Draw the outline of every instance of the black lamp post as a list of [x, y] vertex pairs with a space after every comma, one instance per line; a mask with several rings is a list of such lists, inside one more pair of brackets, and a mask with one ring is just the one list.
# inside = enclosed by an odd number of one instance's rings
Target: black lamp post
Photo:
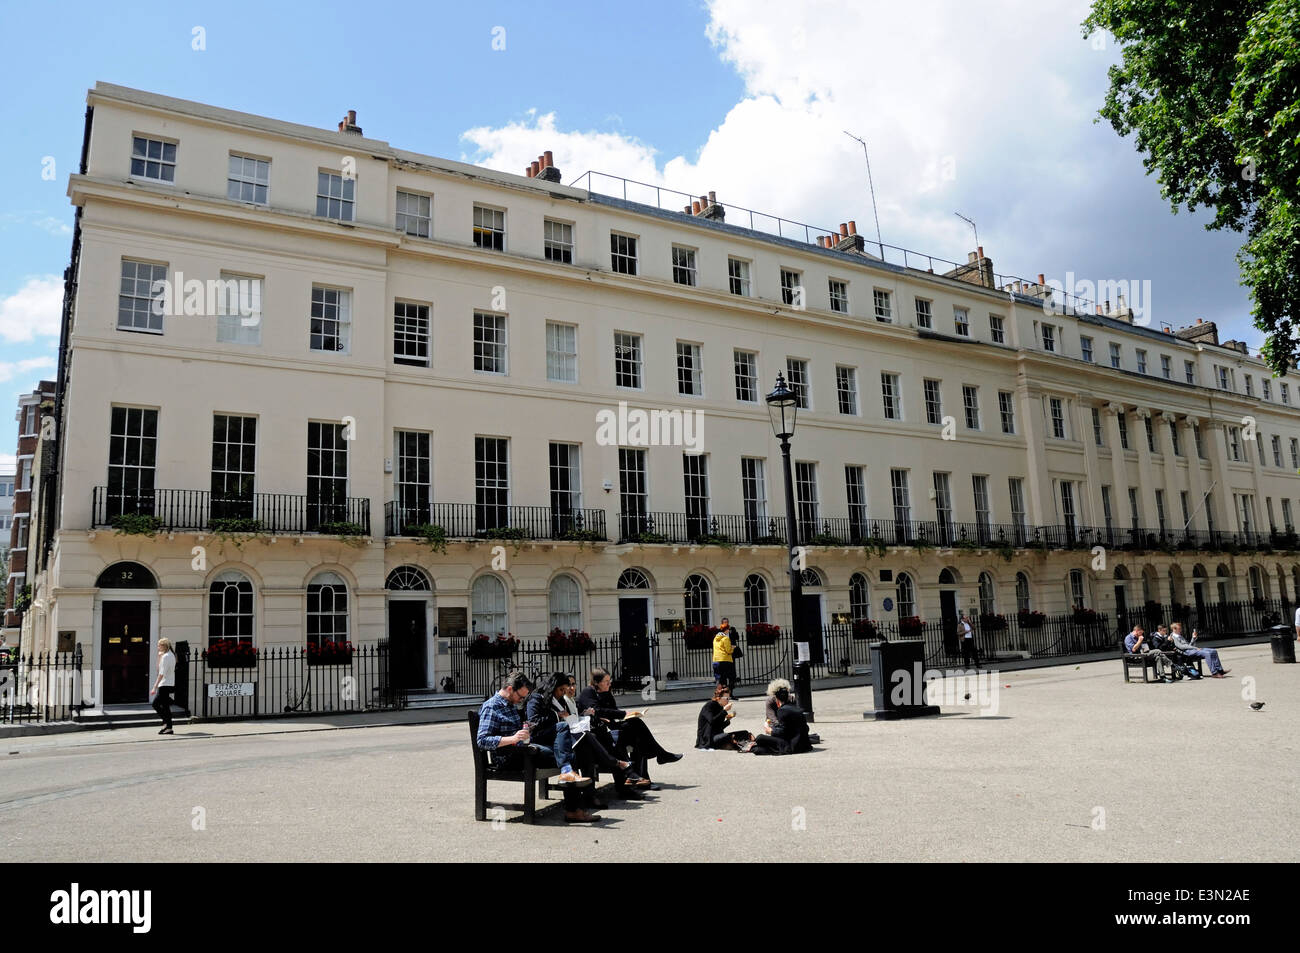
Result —
[[[765, 398], [774, 435], [780, 442], [783, 460], [788, 544], [788, 560], [792, 613], [792, 637], [795, 644], [807, 641], [807, 629], [803, 622], [802, 571], [798, 557], [799, 541], [790, 453], [790, 440], [795, 429], [798, 406], [798, 394], [789, 387], [782, 374], [778, 373], [775, 389]], [[810, 664], [805, 660], [794, 663], [796, 694], [809, 722], [814, 721], [813, 712]]]

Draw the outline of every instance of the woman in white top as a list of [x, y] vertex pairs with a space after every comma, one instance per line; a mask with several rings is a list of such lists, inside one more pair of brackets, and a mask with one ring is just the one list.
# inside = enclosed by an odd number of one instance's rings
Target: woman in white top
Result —
[[164, 726], [158, 734], [173, 734], [171, 711], [172, 698], [174, 694], [176, 657], [169, 639], [163, 636], [158, 643], [158, 675], [151, 693], [154, 697], [152, 706], [162, 719]]

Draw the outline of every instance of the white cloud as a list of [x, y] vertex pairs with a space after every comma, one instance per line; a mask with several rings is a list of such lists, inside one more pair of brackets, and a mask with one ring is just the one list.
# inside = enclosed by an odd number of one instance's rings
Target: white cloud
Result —
[[0, 224], [9, 225], [32, 226], [57, 237], [68, 236], [72, 235], [72, 227], [66, 222], [42, 211], [32, 210], [6, 212], [0, 216]]
[[[53, 357], [43, 356], [24, 359], [13, 362], [0, 363], [0, 382], [7, 382], [30, 372], [55, 367], [55, 361]], [[34, 389], [34, 383], [32, 388], [27, 388], [21, 393], [28, 393]]]
[[22, 287], [12, 294], [0, 299], [0, 339], [8, 341], [32, 341], [37, 337], [58, 336], [62, 305], [63, 289], [62, 279], [53, 275], [28, 278]]
[[17, 459], [15, 454], [5, 453], [0, 453], [0, 472], [9, 473], [16, 473], [16, 467]]
[[[862, 149], [844, 130], [867, 139], [883, 241], [962, 262], [975, 243], [969, 226], [953, 214], [957, 210], [977, 221], [980, 241], [999, 273], [1063, 277], [1067, 270], [1092, 279], [1151, 279], [1158, 308], [1154, 319], [1182, 326], [1203, 315], [1247, 334], [1246, 305], [1233, 257], [1239, 236], [1204, 234], [1202, 214], [1172, 217], [1130, 142], [1093, 120], [1105, 96], [1107, 67], [1118, 58], [1112, 44], [1099, 51], [1083, 38], [1079, 26], [1089, 10], [1086, 0], [1047, 4], [1002, 0], [963, 5], [924, 0], [904, 4], [709, 0], [707, 38], [745, 81], [745, 94], [707, 134], [697, 156], [660, 157], [651, 145], [617, 133], [564, 131], [553, 112], [501, 126], [472, 128], [463, 136], [478, 149], [471, 161], [512, 173], [549, 148], [569, 183], [588, 168], [697, 195], [714, 189], [720, 200], [829, 229], [853, 218], [869, 240], [876, 235]], [[1187, 279], [1189, 259], [1209, 260], [1194, 284]], [[675, 198], [662, 202], [667, 209], [685, 204]]]

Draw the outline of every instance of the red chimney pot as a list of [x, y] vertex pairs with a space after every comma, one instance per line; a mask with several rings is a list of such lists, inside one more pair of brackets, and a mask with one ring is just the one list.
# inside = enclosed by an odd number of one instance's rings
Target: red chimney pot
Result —
[[701, 208], [699, 200], [693, 200], [691, 207], [693, 216], [700, 214]]
[[856, 227], [856, 222], [851, 219], [848, 223], [848, 234], [852, 236], [857, 234]]
[[553, 152], [547, 149], [544, 153], [545, 164], [548, 168], [554, 165], [554, 161], [553, 156]]

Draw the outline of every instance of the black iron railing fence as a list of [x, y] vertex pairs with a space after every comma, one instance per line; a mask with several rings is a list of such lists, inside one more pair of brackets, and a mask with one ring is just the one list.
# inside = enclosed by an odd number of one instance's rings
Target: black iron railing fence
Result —
[[[1275, 599], [1225, 603], [1204, 607], [1150, 604], [1116, 619], [1090, 610], [1051, 615], [1035, 612], [970, 616], [981, 665], [1015, 660], [1065, 658], [1118, 653], [1123, 635], [1139, 620], [1151, 630], [1159, 621], [1184, 623], [1190, 636], [1192, 628], [1200, 628], [1202, 641], [1263, 634], [1282, 618], [1283, 604]], [[571, 672], [585, 685], [590, 668], [600, 666], [613, 674], [616, 684], [628, 691], [645, 687], [652, 681], [706, 681], [712, 679], [712, 632], [697, 632], [673, 632], [628, 639], [614, 633], [591, 638], [591, 650], [577, 655], [551, 651], [545, 639], [521, 639], [490, 658], [475, 658], [468, 639], [453, 640], [451, 658], [455, 691], [486, 696], [497, 689], [504, 674], [517, 667], [536, 679], [557, 670]], [[870, 644], [877, 640], [921, 639], [925, 644], [925, 665], [936, 668], [960, 667], [964, 662], [955, 619], [910, 619], [827, 625], [820, 627], [821, 653], [814, 651], [813, 678], [825, 678], [852, 674], [870, 665]], [[777, 634], [740, 634], [738, 641], [745, 653], [736, 662], [738, 684], [759, 685], [777, 677], [791, 678], [796, 653], [789, 625], [780, 625]]]
[[[378, 642], [327, 653], [299, 646], [271, 646], [250, 659], [239, 650], [209, 651], [178, 645], [177, 703], [200, 718], [264, 717], [307, 712], [330, 713], [396, 709], [406, 705], [407, 673], [394, 672], [387, 642]], [[572, 672], [584, 685], [593, 666], [609, 671], [620, 691], [646, 690], [657, 683], [712, 680], [712, 631], [705, 629], [691, 632], [610, 634], [588, 638], [580, 650], [541, 637], [487, 644], [468, 638], [451, 638], [447, 668], [439, 673], [452, 679], [447, 691], [485, 697], [497, 689], [504, 674], [518, 667], [537, 680], [554, 671]], [[1151, 631], [1161, 622], [1183, 622], [1187, 636], [1199, 629], [1201, 641], [1263, 635], [1276, 625], [1289, 623], [1289, 607], [1280, 600], [1258, 599], [1201, 606], [1151, 603], [1125, 611], [1116, 619], [1086, 609], [1052, 616], [1032, 611], [971, 616], [981, 666], [1022, 659], [1066, 659], [1118, 653], [1123, 635], [1139, 622]], [[0, 664], [0, 722], [68, 721], [101, 703], [102, 682], [89, 657], [78, 651], [18, 658]], [[859, 673], [870, 664], [870, 643], [880, 640], [919, 639], [925, 643], [925, 666], [948, 669], [964, 665], [955, 619], [912, 619], [823, 625], [810, 639], [821, 642], [820, 653], [814, 648], [813, 678], [828, 678]], [[736, 661], [738, 683], [759, 686], [776, 677], [791, 678], [796, 652], [788, 623], [775, 630], [745, 632], [737, 639], [745, 654]]]
[[[951, 520], [876, 519], [801, 514], [797, 523], [801, 544], [834, 546], [1017, 549], [1089, 549], [1097, 545], [1125, 551], [1300, 552], [1300, 535], [1291, 530], [1229, 532], [1140, 527], [1098, 527], [1072, 523], [1034, 526], [1024, 523], [958, 522]], [[308, 495], [259, 493], [227, 497], [204, 490], [153, 489], [125, 492], [102, 486], [92, 490], [92, 526], [119, 526], [134, 519], [135, 528], [164, 531], [244, 532], [278, 534], [309, 533], [370, 535], [370, 501], [365, 498], [319, 499]], [[385, 505], [384, 531], [388, 537], [419, 536], [431, 530], [449, 539], [501, 539], [606, 542], [606, 511], [599, 508], [565, 508], [478, 503], [429, 503], [410, 507], [393, 500]], [[787, 545], [786, 519], [759, 513], [740, 515], [658, 511], [617, 513], [618, 542], [683, 544]]]
[[[405, 707], [405, 693], [393, 681], [387, 642], [361, 644], [324, 654], [308, 646], [271, 646], [248, 656], [239, 650], [210, 651], [178, 644], [175, 703], [197, 717], [216, 718], [266, 717], [287, 714], [361, 712]], [[41, 722], [73, 720], [86, 711], [104, 705], [102, 673], [93, 670], [93, 660], [78, 648], [75, 652], [22, 657], [0, 665], [0, 722]], [[149, 686], [141, 688], [142, 702]]]
[[510, 506], [489, 504], [435, 503], [419, 506], [404, 506], [395, 501], [385, 504], [385, 526], [388, 537], [418, 536], [429, 527], [440, 528], [446, 539], [507, 539], [605, 541], [605, 511], [601, 509], [561, 509], [539, 506]]
[[101, 486], [92, 490], [92, 525], [96, 527], [133, 525], [150, 530], [286, 534], [314, 532], [369, 536], [370, 532], [370, 501], [366, 498], [342, 498], [331, 501], [295, 494], [256, 493], [237, 498], [214, 495], [210, 491], [161, 489], [123, 493]]

